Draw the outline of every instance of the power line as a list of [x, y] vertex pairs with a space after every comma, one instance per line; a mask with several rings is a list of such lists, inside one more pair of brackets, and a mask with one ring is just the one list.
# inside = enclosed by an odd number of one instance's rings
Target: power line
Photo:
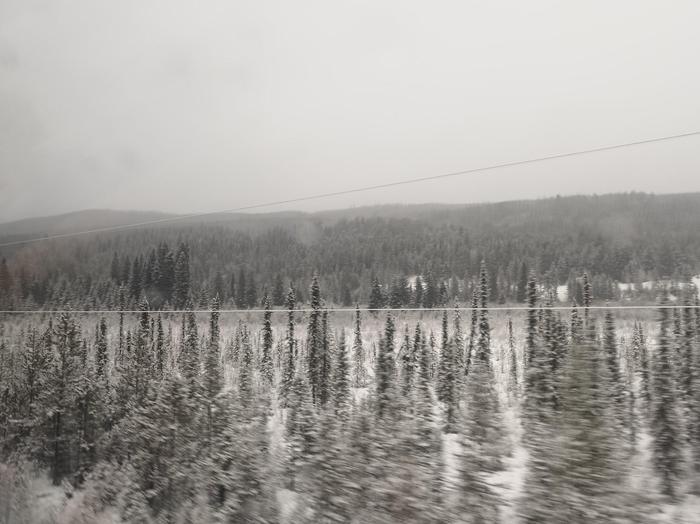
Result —
[[[546, 306], [533, 308], [525, 306], [485, 307], [445, 307], [423, 308], [359, 308], [360, 312], [419, 312], [442, 311], [521, 311], [536, 310], [563, 311], [575, 309], [602, 310], [649, 310], [672, 309], [700, 309], [700, 305], [680, 305], [664, 305], [590, 306], [586, 309], [582, 306]], [[214, 313], [265, 313], [266, 309], [222, 309], [218, 310], [206, 309], [182, 310], [73, 310], [60, 309], [62, 310], [0, 310], [0, 314], [44, 314], [48, 315], [66, 313], [79, 315], [88, 314], [137, 314], [144, 313], [155, 314]], [[296, 313], [305, 313], [317, 311], [340, 312], [356, 312], [358, 308], [323, 308], [319, 309], [305, 308], [291, 310]], [[288, 309], [271, 309], [271, 313], [289, 313]]]
[[59, 239], [80, 236], [90, 234], [132, 229], [139, 227], [221, 214], [245, 211], [338, 196], [436, 180], [476, 173], [558, 159], [619, 149], [699, 135], [700, 131], [689, 132], [604, 146], [570, 152], [554, 154], [530, 159], [506, 162], [447, 173], [373, 185], [350, 189], [311, 195], [244, 206], [217, 211], [186, 214], [121, 225], [90, 229], [81, 231], [51, 235], [29, 239], [0, 243], [0, 248], [37, 242], [54, 239]]

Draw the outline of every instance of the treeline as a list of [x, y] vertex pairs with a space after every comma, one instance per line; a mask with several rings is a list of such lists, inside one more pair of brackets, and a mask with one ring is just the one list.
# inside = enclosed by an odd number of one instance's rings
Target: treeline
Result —
[[[625, 298], [653, 299], [654, 292], [644, 289], [641, 282], [667, 279], [683, 283], [700, 270], [700, 238], [696, 227], [700, 219], [700, 197], [696, 194], [661, 196], [634, 194], [597, 197], [574, 197], [478, 206], [411, 206], [362, 210], [364, 214], [382, 215], [358, 219], [349, 211], [310, 215], [298, 214], [274, 221], [273, 216], [222, 218], [213, 223], [169, 225], [4, 248], [0, 268], [0, 300], [6, 309], [51, 308], [69, 304], [77, 308], [136, 306], [144, 293], [153, 308], [182, 309], [189, 299], [195, 306], [206, 305], [217, 295], [224, 305], [245, 308], [259, 307], [265, 291], [279, 308], [290, 284], [295, 287], [300, 301], [309, 301], [304, 283], [317, 273], [330, 303], [341, 305], [368, 304], [378, 281], [385, 303], [414, 305], [425, 300], [430, 304], [469, 303], [481, 260], [488, 260], [490, 303], [523, 302], [524, 280], [533, 270], [544, 287], [568, 286], [570, 299], [579, 294], [582, 275], [587, 272], [600, 300], [616, 300], [621, 297], [616, 282], [634, 283]], [[409, 280], [414, 296], [407, 296], [405, 280]], [[425, 288], [415, 285], [417, 276]]]
[[[116, 508], [125, 522], [280, 522], [496, 522], [507, 503], [493, 476], [506, 471], [520, 423], [530, 462], [514, 511], [528, 522], [642, 522], [658, 504], [682, 500], [700, 474], [700, 321], [696, 290], [684, 293], [683, 303], [671, 308], [662, 296], [657, 339], [652, 343], [642, 325], [635, 323], [631, 339], [622, 341], [610, 311], [600, 324], [590, 310], [590, 287], [584, 289], [583, 307], [565, 316], [545, 307], [551, 303], [531, 274], [526, 283], [526, 317], [520, 341], [511, 319], [507, 319], [507, 341], [493, 342], [493, 316], [484, 308], [490, 295], [488, 269], [483, 263], [475, 288], [476, 310], [467, 318], [444, 311], [437, 331], [420, 321], [401, 330], [389, 313], [376, 337], [368, 337], [362, 326], [368, 319], [357, 310], [352, 329], [336, 326], [325, 307], [319, 278], [314, 278], [308, 292], [311, 312], [301, 324], [294, 288], [285, 293], [286, 324], [275, 329], [268, 296], [259, 328], [240, 322], [231, 340], [222, 341], [218, 299], [213, 300], [206, 330], [189, 311], [175, 328], [149, 312], [145, 300], [133, 324], [123, 314], [112, 327], [102, 318], [93, 326], [82, 326], [69, 314], [61, 314], [42, 326], [27, 320], [19, 333], [0, 337], [0, 442], [3, 462], [34, 461], [48, 470], [53, 482], [85, 491], [83, 514], [87, 522], [105, 508]], [[651, 458], [643, 474], [654, 481], [643, 489], [633, 484], [646, 443], [651, 439]], [[7, 505], [17, 516], [22, 508]], [[508, 411], [517, 422], [506, 423]]]

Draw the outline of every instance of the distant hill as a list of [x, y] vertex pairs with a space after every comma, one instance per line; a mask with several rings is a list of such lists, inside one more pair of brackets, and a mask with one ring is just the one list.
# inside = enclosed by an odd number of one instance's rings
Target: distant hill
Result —
[[[614, 299], [615, 281], [634, 282], [671, 278], [682, 281], [700, 272], [700, 193], [661, 195], [626, 193], [465, 205], [383, 205], [320, 212], [222, 213], [190, 218], [154, 212], [91, 210], [0, 224], [0, 243], [171, 218], [176, 219], [138, 227], [0, 248], [0, 257], [5, 257], [16, 291], [23, 298], [44, 304], [63, 299], [68, 291], [80, 300], [91, 294], [95, 303], [113, 300], [118, 286], [138, 278], [148, 282], [158, 245], [174, 254], [180, 243], [188, 247], [192, 296], [210, 296], [213, 290], [231, 301], [236, 278], [254, 282], [258, 292], [282, 281], [284, 286], [294, 282], [301, 292], [316, 271], [333, 301], [347, 303], [366, 299], [371, 280], [375, 277], [387, 288], [395, 276], [432, 275], [447, 287], [451, 297], [469, 301], [469, 284], [484, 259], [490, 273], [493, 299], [512, 300], [523, 278], [523, 268], [535, 271], [540, 279], [553, 285], [569, 284], [585, 271], [595, 278], [598, 297]], [[140, 284], [134, 283], [132, 294], [140, 293]], [[80, 292], [70, 289], [79, 282]]]

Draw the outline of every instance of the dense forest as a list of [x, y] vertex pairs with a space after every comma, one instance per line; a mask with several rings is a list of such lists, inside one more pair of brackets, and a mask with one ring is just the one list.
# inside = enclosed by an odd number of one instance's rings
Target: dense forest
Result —
[[[471, 206], [393, 206], [335, 212], [211, 217], [196, 224], [186, 221], [3, 246], [0, 279], [0, 524], [125, 523], [427, 523], [696, 522], [700, 506], [700, 299], [694, 278], [700, 267], [700, 195], [659, 196], [630, 194]], [[39, 219], [0, 226], [0, 244], [81, 230], [79, 213], [66, 219]], [[129, 214], [87, 213], [99, 228], [130, 222]], [[649, 309], [615, 310], [607, 306], [642, 304]]]
[[[375, 307], [430, 307], [471, 301], [481, 260], [487, 260], [491, 303], [525, 302], [527, 274], [534, 271], [543, 287], [567, 286], [569, 299], [580, 303], [585, 273], [599, 301], [652, 300], [657, 292], [642, 283], [668, 280], [685, 283], [700, 270], [700, 194], [656, 195], [634, 193], [618, 195], [563, 197], [532, 201], [462, 206], [421, 205], [413, 206], [387, 206], [310, 214], [284, 213], [253, 215], [217, 215], [110, 232], [7, 246], [0, 253], [0, 290], [3, 309], [47, 309], [69, 306], [75, 309], [134, 309], [145, 295], [151, 309], [183, 309], [186, 305], [205, 306], [217, 295], [224, 307], [259, 308], [265, 291], [275, 307], [283, 306], [287, 287], [294, 287], [299, 301], [308, 302], [306, 282], [318, 274], [329, 303], [351, 307], [358, 303]], [[95, 211], [0, 225], [0, 244], [74, 231], [147, 220], [150, 215]], [[616, 282], [630, 284], [623, 294]]]
[[[209, 313], [152, 312], [142, 299], [139, 313], [96, 314], [6, 315], [0, 338], [0, 522], [135, 522], [139, 523], [222, 522], [490, 523], [499, 522], [692, 522], [697, 515], [700, 466], [700, 314], [696, 290], [688, 286], [674, 306], [662, 291], [656, 320], [643, 312], [634, 318], [591, 309], [591, 285], [584, 288], [583, 306], [566, 314], [546, 308], [551, 303], [532, 273], [528, 276], [525, 314], [515, 317], [488, 310], [489, 276], [484, 263], [477, 278], [476, 308], [467, 315], [457, 311], [390, 313], [337, 313], [327, 310], [318, 278], [312, 279], [308, 292], [311, 310], [299, 313], [294, 288], [287, 289], [284, 308], [274, 312], [266, 295], [264, 312], [222, 318], [216, 297]], [[50, 509], [36, 504], [32, 488], [43, 471], [62, 494], [61, 503]]]

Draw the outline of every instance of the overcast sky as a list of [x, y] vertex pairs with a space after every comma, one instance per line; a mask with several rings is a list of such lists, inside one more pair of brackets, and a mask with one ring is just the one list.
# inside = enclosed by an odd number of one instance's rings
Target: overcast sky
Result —
[[[700, 1], [681, 1], [408, 1], [294, 1], [0, 0], [0, 221], [89, 208], [145, 209], [178, 212], [209, 211], [439, 173], [700, 129]], [[700, 136], [677, 141], [361, 194], [292, 206], [309, 210], [389, 202], [477, 202], [566, 194], [636, 190], [665, 192], [700, 191]]]

